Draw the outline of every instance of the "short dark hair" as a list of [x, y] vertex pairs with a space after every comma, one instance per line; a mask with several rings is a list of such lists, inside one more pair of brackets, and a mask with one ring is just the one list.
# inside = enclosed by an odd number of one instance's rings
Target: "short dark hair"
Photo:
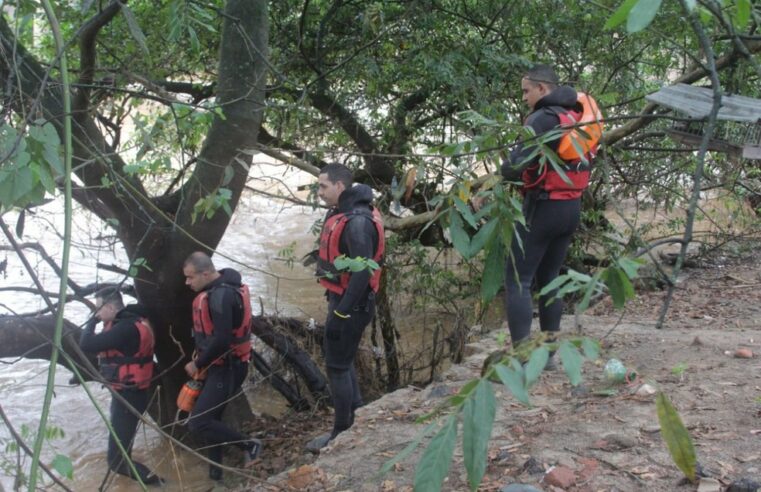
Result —
[[124, 308], [124, 304], [122, 296], [118, 288], [116, 287], [106, 287], [97, 291], [94, 295], [95, 299], [101, 299], [103, 305], [107, 304], [111, 304], [120, 309]]
[[559, 79], [555, 71], [551, 66], [544, 64], [536, 64], [524, 74], [523, 78], [536, 84], [541, 83], [548, 85], [552, 89], [556, 88], [559, 84]]
[[321, 168], [319, 174], [327, 174], [328, 180], [333, 183], [342, 182], [347, 190], [352, 187], [353, 181], [353, 174], [351, 170], [343, 164], [335, 163], [330, 163]]
[[184, 262], [183, 267], [185, 267], [189, 265], [193, 266], [194, 270], [199, 273], [204, 272], [215, 272], [216, 270], [212, 261], [210, 257], [205, 252], [197, 251], [188, 256]]

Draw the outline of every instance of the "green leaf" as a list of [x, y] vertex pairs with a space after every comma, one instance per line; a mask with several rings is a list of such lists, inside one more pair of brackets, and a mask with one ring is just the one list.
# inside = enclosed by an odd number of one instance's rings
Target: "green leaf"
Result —
[[751, 16], [752, 6], [750, 0], [736, 0], [737, 8], [735, 19], [735, 26], [739, 29], [744, 29], [747, 25], [749, 21]]
[[468, 475], [471, 490], [475, 491], [483, 478], [486, 469], [488, 445], [492, 430], [496, 407], [496, 402], [491, 384], [488, 380], [482, 379], [476, 389], [473, 398], [466, 400], [463, 411], [463, 444], [464, 462]]
[[582, 346], [584, 355], [588, 360], [592, 361], [596, 360], [599, 356], [600, 345], [598, 341], [586, 337], [582, 339]]
[[130, 33], [141, 49], [148, 56], [149, 52], [145, 36], [131, 9], [125, 4], [120, 2], [121, 11], [124, 16], [128, 26]]
[[441, 485], [450, 468], [456, 442], [457, 428], [457, 420], [455, 415], [450, 415], [444, 425], [431, 441], [426, 449], [417, 466], [414, 481], [414, 491], [419, 492], [437, 492], [441, 491]]
[[450, 235], [453, 244], [456, 249], [464, 258], [469, 259], [470, 247], [470, 240], [464, 229], [464, 225], [461, 217], [454, 208], [451, 208], [449, 216], [449, 227]]
[[526, 387], [528, 388], [532, 387], [544, 370], [545, 367], [549, 358], [549, 351], [546, 346], [541, 346], [534, 350], [533, 350], [525, 367], [525, 373]]
[[627, 19], [627, 32], [634, 33], [641, 31], [651, 23], [658, 11], [663, 0], [639, 0], [632, 8]]
[[501, 244], [493, 243], [491, 247], [488, 251], [484, 266], [481, 287], [481, 298], [485, 303], [493, 299], [503, 284], [504, 276], [504, 249]]
[[380, 478], [393, 468], [395, 464], [407, 458], [417, 447], [423, 439], [433, 431], [437, 423], [434, 421], [429, 424], [425, 429], [416, 436], [414, 440], [407, 445], [402, 451], [392, 458], [385, 462], [376, 475], [376, 478]]
[[528, 406], [530, 406], [529, 396], [526, 387], [525, 387], [522, 375], [511, 368], [509, 368], [501, 364], [494, 365], [494, 367], [498, 376], [502, 382], [515, 397], [518, 400]]
[[577, 306], [578, 312], [584, 312], [588, 307], [591, 300], [593, 294], [601, 289], [600, 282], [600, 278], [603, 272], [599, 270], [588, 282], [586, 285], [583, 297], [579, 304]]
[[656, 398], [656, 408], [661, 430], [661, 434], [675, 463], [691, 482], [696, 482], [696, 456], [693, 444], [691, 438], [680, 417], [668, 398], [663, 392], [659, 392]]
[[627, 300], [633, 298], [635, 294], [633, 285], [622, 269], [614, 267], [609, 267], [603, 274], [603, 278], [612, 298], [614, 306], [617, 309], [623, 307]]
[[638, 0], [626, 0], [608, 19], [603, 27], [605, 30], [609, 30], [617, 26], [626, 20], [631, 10], [634, 5]]
[[640, 267], [642, 267], [644, 263], [643, 260], [636, 259], [632, 259], [627, 257], [622, 257], [617, 260], [617, 264], [622, 268], [628, 277], [628, 278], [633, 279], [637, 277], [637, 273]]
[[583, 360], [577, 348], [571, 343], [567, 341], [562, 341], [559, 347], [558, 353], [564, 369], [572, 385], [577, 386], [581, 381], [581, 368]]
[[73, 467], [71, 459], [67, 456], [59, 454], [56, 455], [51, 464], [51, 467], [61, 475], [69, 479], [73, 479]]
[[234, 170], [232, 166], [228, 164], [225, 168], [224, 173], [222, 184], [222, 186], [224, 186], [228, 185], [234, 176]]
[[460, 213], [465, 220], [475, 229], [478, 227], [477, 222], [469, 206], [458, 197], [456, 195], [453, 199], [456, 208]]
[[[469, 253], [471, 257], [473, 257], [478, 254], [492, 237], [498, 225], [498, 219], [493, 218], [479, 229], [477, 233], [473, 237], [470, 244]], [[497, 244], [493, 247], [499, 247]]]

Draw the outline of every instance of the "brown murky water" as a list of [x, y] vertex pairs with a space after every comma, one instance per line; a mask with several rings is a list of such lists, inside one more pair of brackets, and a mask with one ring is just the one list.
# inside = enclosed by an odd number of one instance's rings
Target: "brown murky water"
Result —
[[[251, 290], [255, 314], [263, 308], [266, 313], [320, 319], [325, 315], [324, 298], [309, 269], [297, 262], [292, 266], [278, 257], [278, 252], [292, 247], [292, 256], [298, 259], [312, 249], [316, 237], [309, 232], [314, 222], [324, 214], [323, 210], [291, 205], [280, 205], [271, 199], [250, 195], [244, 197], [219, 248], [215, 261], [217, 268], [232, 267], [240, 271]], [[81, 387], [67, 385], [71, 374], [60, 366], [57, 370], [55, 395], [50, 412], [49, 425], [62, 429], [65, 435], [47, 442], [42, 459], [49, 464], [58, 453], [68, 456], [74, 464], [74, 478], [66, 483], [75, 491], [98, 490], [104, 480], [107, 428]], [[168, 481], [162, 490], [175, 491], [209, 490], [213, 483], [207, 479], [208, 465], [189, 453], [175, 447], [151, 429], [141, 426], [134, 447], [134, 457], [156, 471]], [[36, 431], [43, 400], [48, 364], [40, 361], [20, 360], [0, 367], [0, 402], [17, 432], [24, 426]], [[71, 254], [70, 277], [82, 284], [120, 279], [113, 274], [96, 268], [96, 262], [126, 265], [124, 254], [105, 254], [89, 248], [91, 231], [111, 232], [93, 218], [78, 218], [74, 230], [74, 242], [79, 248]], [[54, 202], [39, 213], [46, 220], [34, 222], [29, 219], [23, 240], [41, 242], [52, 257], [60, 258], [61, 242], [55, 231], [62, 231], [61, 204]], [[0, 489], [12, 490], [16, 454], [4, 450], [11, 433], [0, 423]], [[41, 300], [32, 296], [0, 294], [0, 313], [28, 313], [44, 307]], [[8, 277], [0, 277], [0, 286], [31, 286], [31, 282], [14, 254], [8, 253]], [[278, 415], [284, 411], [284, 402], [269, 391], [263, 391], [268, 397], [251, 398], [257, 412]], [[106, 490], [117, 492], [139, 490], [137, 483], [123, 477], [111, 475], [106, 483]], [[269, 168], [261, 174], [280, 173], [277, 181], [284, 180], [292, 187], [312, 182], [313, 178], [303, 173], [285, 175], [277, 168]], [[39, 269], [42, 280], [50, 290], [57, 291], [57, 276], [30, 253], [34, 267]], [[109, 391], [94, 383], [87, 383], [97, 402], [107, 416], [110, 399]], [[66, 318], [77, 323], [84, 322], [88, 314], [85, 308], [75, 303], [66, 307]], [[273, 192], [275, 181], [257, 181], [258, 186]], [[4, 219], [13, 227], [16, 218], [9, 213]], [[28, 469], [29, 458], [22, 460], [22, 467]], [[256, 392], [258, 388], [247, 388], [247, 392]]]

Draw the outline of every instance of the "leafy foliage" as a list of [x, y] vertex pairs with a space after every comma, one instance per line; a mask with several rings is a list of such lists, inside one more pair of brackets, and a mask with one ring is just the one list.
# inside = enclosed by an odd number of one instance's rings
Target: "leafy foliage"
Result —
[[55, 179], [63, 175], [62, 149], [60, 140], [52, 124], [41, 121], [28, 127], [26, 134], [20, 133], [10, 125], [0, 123], [0, 212], [15, 207], [23, 207], [40, 204], [46, 193], [53, 193], [56, 188]]
[[695, 451], [691, 438], [678, 413], [668, 398], [663, 392], [659, 392], [656, 398], [656, 408], [661, 430], [661, 434], [675, 463], [690, 481], [694, 483], [697, 479], [696, 475], [697, 463]]

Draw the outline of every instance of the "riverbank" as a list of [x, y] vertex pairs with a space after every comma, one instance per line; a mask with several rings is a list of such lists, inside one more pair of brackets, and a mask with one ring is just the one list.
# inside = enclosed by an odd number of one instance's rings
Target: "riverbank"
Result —
[[[761, 473], [761, 456], [758, 451], [761, 422], [760, 388], [754, 381], [759, 372], [759, 323], [761, 270], [756, 262], [743, 261], [717, 268], [685, 270], [666, 329], [656, 331], [654, 317], [660, 306], [661, 292], [643, 293], [631, 304], [622, 320], [603, 303], [581, 319], [584, 334], [603, 340], [603, 350], [597, 363], [585, 363], [582, 384], [574, 389], [562, 373], [544, 373], [532, 392], [532, 408], [521, 405], [500, 385], [493, 386], [498, 396], [498, 410], [489, 447], [487, 471], [480, 490], [493, 492], [511, 483], [530, 484], [540, 490], [596, 491], [603, 490], [691, 491], [697, 487], [682, 482], [682, 475], [672, 461], [660, 436], [653, 395], [636, 393], [643, 382], [663, 391], [672, 399], [695, 443], [698, 459], [707, 475], [701, 490], [714, 490], [742, 478], [757, 478]], [[302, 443], [295, 439], [293, 453], [299, 456], [288, 470], [269, 478], [270, 485], [249, 483], [246, 490], [295, 490], [411, 491], [417, 462], [426, 443], [382, 478], [375, 476], [382, 465], [414, 440], [424, 426], [413, 422], [478, 375], [484, 358], [498, 347], [496, 331], [467, 347], [471, 354], [462, 364], [449, 368], [436, 383], [425, 389], [408, 387], [391, 393], [359, 410], [356, 425], [316, 458], [300, 451]], [[602, 396], [608, 387], [601, 368], [609, 357], [617, 357], [640, 375], [640, 383], [616, 387], [612, 395]], [[460, 445], [442, 491], [468, 490]], [[748, 359], [734, 357], [737, 348], [749, 348], [755, 357]], [[562, 321], [565, 332], [572, 330], [573, 318], [567, 317]]]

